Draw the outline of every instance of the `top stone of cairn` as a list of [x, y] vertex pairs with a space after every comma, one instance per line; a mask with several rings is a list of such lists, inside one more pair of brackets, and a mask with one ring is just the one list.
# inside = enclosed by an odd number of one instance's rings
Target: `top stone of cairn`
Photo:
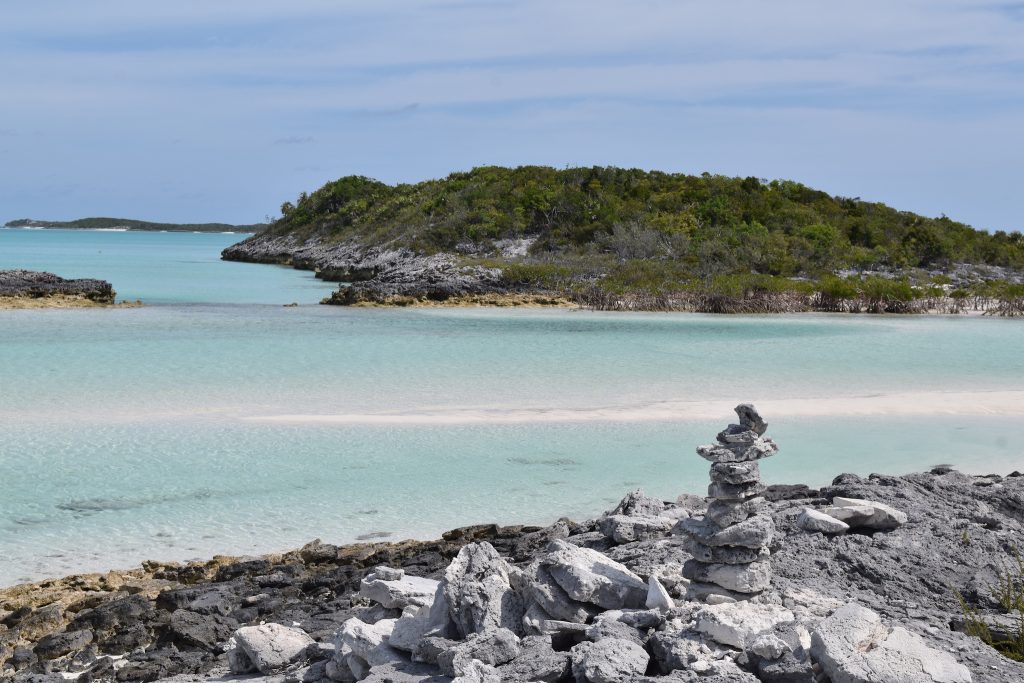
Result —
[[778, 448], [772, 440], [762, 436], [768, 427], [752, 404], [740, 404], [735, 409], [739, 419], [739, 424], [731, 424], [717, 436], [718, 443], [698, 447], [697, 452], [700, 456], [712, 462], [721, 463], [754, 461], [777, 454]]

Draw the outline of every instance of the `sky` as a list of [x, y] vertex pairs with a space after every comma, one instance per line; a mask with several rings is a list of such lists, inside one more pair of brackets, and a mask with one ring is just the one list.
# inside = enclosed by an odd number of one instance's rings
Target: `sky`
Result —
[[613, 165], [678, 172], [793, 179], [837, 195], [858, 197], [933, 216], [944, 214], [983, 229], [1024, 230], [1024, 3], [977, 0], [864, 0], [854, 3], [824, 3], [819, 0], [445, 0], [414, 2], [391, 0], [213, 0], [155, 3], [136, 0], [33, 0], [0, 6], [0, 223], [17, 218], [69, 219], [97, 215], [179, 222], [253, 222], [276, 216], [281, 203], [342, 175], [361, 174], [389, 182], [414, 182], [485, 164]]

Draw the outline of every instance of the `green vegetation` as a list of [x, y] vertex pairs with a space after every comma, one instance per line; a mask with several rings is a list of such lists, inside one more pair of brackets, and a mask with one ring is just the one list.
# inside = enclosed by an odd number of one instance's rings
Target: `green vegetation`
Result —
[[545, 167], [485, 167], [435, 180], [396, 187], [358, 176], [343, 177], [281, 206], [282, 217], [269, 228], [273, 233], [317, 234], [338, 240], [353, 238], [412, 247], [427, 253], [450, 250], [461, 244], [536, 236], [533, 253], [607, 253], [623, 258], [676, 260], [698, 272], [709, 261], [718, 272], [741, 271], [787, 276], [825, 272], [848, 266], [924, 267], [963, 262], [1024, 268], [1024, 237], [1019, 232], [990, 234], [943, 217], [927, 218], [880, 204], [828, 195], [795, 182], [705, 175], [697, 176], [605, 167], [558, 170]]
[[969, 635], [977, 637], [1010, 659], [1024, 662], [1024, 560], [1015, 549], [1013, 561], [1008, 567], [1003, 567], [997, 574], [997, 582], [989, 588], [1004, 613], [1013, 619], [1013, 626], [1003, 632], [995, 633], [978, 608], [973, 607], [958, 593], [958, 597], [964, 614], [964, 631]]
[[217, 223], [193, 224], [158, 223], [130, 219], [99, 217], [66, 221], [51, 221], [28, 219], [21, 219], [8, 222], [5, 226], [12, 228], [27, 227], [73, 229], [125, 229], [143, 231], [197, 232], [257, 232], [268, 226], [264, 224], [236, 225]]
[[[987, 295], [1006, 300], [1011, 284], [996, 292], [961, 289], [950, 299], [950, 279], [933, 275], [961, 262], [1024, 270], [1024, 237], [1020, 232], [991, 234], [945, 217], [930, 218], [871, 202], [832, 196], [792, 181], [677, 174], [609, 167], [558, 169], [530, 166], [514, 168], [484, 167], [425, 182], [392, 186], [360, 176], [343, 177], [281, 206], [282, 217], [268, 227], [268, 234], [318, 239], [327, 244], [349, 242], [370, 246], [407, 247], [421, 254], [456, 253], [466, 265], [500, 267], [509, 286], [557, 290], [586, 300], [588, 305], [622, 307], [623, 296], [634, 301], [626, 307], [677, 307], [680, 300], [698, 298], [712, 310], [744, 309], [797, 310], [806, 305], [821, 310], [912, 311], [940, 298], [957, 308]], [[526, 256], [500, 256], [509, 239], [530, 247]], [[838, 277], [843, 269], [886, 271], [887, 277]], [[1015, 295], [1024, 313], [1023, 292]]]

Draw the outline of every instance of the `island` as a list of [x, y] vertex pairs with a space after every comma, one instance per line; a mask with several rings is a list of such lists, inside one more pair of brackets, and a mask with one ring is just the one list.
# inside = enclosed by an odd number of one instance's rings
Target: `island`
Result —
[[250, 233], [265, 229], [265, 224], [236, 225], [219, 223], [183, 224], [154, 222], [131, 219], [102, 217], [94, 217], [65, 221], [55, 221], [31, 219], [20, 219], [7, 222], [4, 227], [11, 228], [64, 229], [88, 230], [135, 231], [192, 232], [233, 232]]
[[70, 308], [110, 306], [115, 304], [116, 293], [109, 282], [96, 279], [66, 279], [52, 273], [24, 270], [0, 270], [0, 309], [9, 308]]
[[801, 311], [939, 313], [974, 311], [1005, 315], [1024, 314], [1024, 239], [1020, 232], [985, 232], [943, 216], [931, 218], [856, 198], [833, 196], [793, 181], [670, 173], [610, 167], [553, 169], [539, 165], [514, 168], [484, 167], [414, 184], [389, 185], [363, 176], [346, 176], [282, 205], [280, 218], [258, 233], [222, 251], [225, 260], [280, 264], [316, 271], [318, 278], [343, 283], [324, 303], [346, 305], [575, 305], [600, 310], [648, 310], [762, 313]]
[[0, 680], [33, 683], [43, 680], [190, 681], [290, 681], [310, 683], [603, 683], [798, 682], [1003, 683], [1024, 680], [1023, 563], [1015, 544], [1023, 532], [1024, 474], [970, 476], [946, 466], [904, 476], [840, 474], [826, 487], [763, 484], [758, 462], [779, 452], [754, 406], [740, 404], [737, 420], [696, 453], [710, 464], [708, 495], [684, 493], [668, 501], [630, 490], [616, 507], [589, 521], [561, 519], [545, 527], [478, 525], [453, 530], [434, 541], [371, 542], [342, 546], [315, 540], [293, 551], [255, 557], [219, 557], [185, 564], [149, 561], [137, 569], [68, 577], [0, 589]]

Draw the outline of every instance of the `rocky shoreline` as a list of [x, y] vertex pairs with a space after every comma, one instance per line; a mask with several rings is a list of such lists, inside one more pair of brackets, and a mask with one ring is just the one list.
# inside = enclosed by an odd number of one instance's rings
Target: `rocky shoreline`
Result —
[[108, 306], [114, 304], [116, 293], [109, 282], [96, 279], [65, 279], [52, 273], [24, 270], [0, 270], [0, 308], [54, 308]]
[[[405, 247], [392, 248], [349, 242], [328, 242], [317, 236], [305, 237], [257, 233], [221, 251], [224, 260], [289, 266], [315, 272], [317, 278], [341, 283], [337, 291], [322, 300], [323, 304], [349, 306], [484, 306], [571, 307], [605, 311], [661, 311], [750, 314], [812, 312], [860, 313], [1024, 315], [1024, 298], [973, 297], [969, 300], [940, 295], [904, 300], [885, 297], [837, 297], [824, 292], [752, 291], [739, 296], [683, 289], [676, 291], [606, 291], [587, 278], [562, 287], [510, 281], [494, 259], [484, 260], [490, 266], [467, 264], [466, 257], [490, 255], [510, 259], [505, 265], [515, 265], [514, 259], [526, 255], [532, 240], [500, 240], [495, 243], [496, 252], [477, 252], [472, 244], [454, 253], [422, 254]], [[1024, 276], [1002, 269], [961, 265], [952, 273], [952, 281], [963, 284], [998, 276], [1017, 283]], [[875, 276], [892, 277], [899, 273], [870, 273]]]
[[759, 458], [773, 455], [776, 447], [758, 433], [758, 419], [740, 420], [700, 454], [713, 462], [710, 498], [686, 493], [667, 503], [633, 491], [601, 518], [579, 522], [562, 519], [545, 528], [481, 525], [448, 532], [441, 540], [335, 546], [317, 541], [289, 553], [255, 558], [223, 558], [185, 565], [151, 562], [134, 571], [72, 577], [0, 590], [0, 681], [150, 681], [173, 677], [249, 676], [284, 683], [323, 683], [576, 681], [580, 683], [704, 681], [1024, 681], [1024, 664], [1008, 659], [966, 631], [962, 598], [980, 620], [1006, 625], [998, 590], [1024, 532], [1024, 475], [969, 476], [945, 467], [903, 476], [841, 474], [819, 491], [803, 486], [764, 486], [751, 473]]

